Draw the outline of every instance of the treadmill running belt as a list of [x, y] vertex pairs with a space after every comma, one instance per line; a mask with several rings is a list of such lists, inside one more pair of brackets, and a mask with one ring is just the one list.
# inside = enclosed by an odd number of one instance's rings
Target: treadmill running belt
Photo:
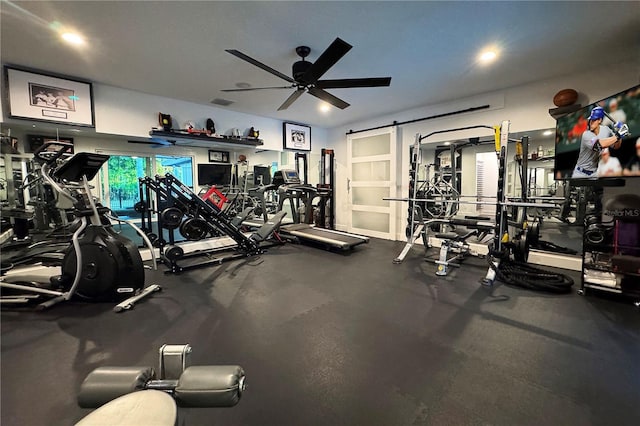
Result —
[[362, 237], [320, 228], [313, 227], [307, 224], [296, 224], [294, 225], [288, 225], [281, 228], [282, 231], [293, 235], [302, 240], [312, 241], [343, 249], [348, 249], [360, 244], [366, 243], [370, 240], [366, 237]]

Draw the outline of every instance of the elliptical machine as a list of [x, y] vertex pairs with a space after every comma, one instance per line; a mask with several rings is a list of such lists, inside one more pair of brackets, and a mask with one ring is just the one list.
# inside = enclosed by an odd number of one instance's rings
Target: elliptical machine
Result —
[[[0, 287], [27, 293], [1, 297], [0, 302], [4, 304], [26, 303], [44, 296], [51, 297], [37, 306], [43, 309], [75, 297], [89, 301], [120, 301], [113, 311], [118, 312], [132, 308], [137, 301], [161, 289], [159, 285], [144, 286], [144, 267], [139, 250], [133, 243], [113, 230], [108, 215], [109, 209], [95, 203], [88, 181], [94, 178], [109, 156], [84, 152], [75, 154], [65, 161], [61, 159], [69, 153], [73, 145], [56, 141], [47, 143], [35, 152], [35, 157], [43, 162], [41, 170], [43, 179], [49, 183], [57, 194], [73, 202], [76, 222], [70, 245], [65, 252], [61, 262], [61, 275], [51, 277], [49, 286], [28, 283], [35, 280], [24, 277], [21, 270], [8, 271], [1, 279]], [[127, 222], [142, 236], [154, 256], [153, 249], [149, 240], [134, 224]], [[49, 148], [57, 148], [53, 153]]]

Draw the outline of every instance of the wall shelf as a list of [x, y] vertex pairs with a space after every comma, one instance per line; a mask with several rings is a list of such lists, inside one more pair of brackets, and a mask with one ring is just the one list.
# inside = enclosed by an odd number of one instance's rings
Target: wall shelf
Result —
[[209, 136], [205, 134], [191, 134], [179, 132], [152, 130], [149, 134], [153, 142], [157, 142], [165, 145], [210, 148], [223, 148], [233, 150], [252, 148], [256, 148], [263, 145], [262, 139], [248, 138], [235, 138], [229, 137]]
[[549, 113], [553, 118], [557, 120], [559, 118], [570, 113], [580, 110], [582, 108], [581, 104], [575, 104], [567, 106], [549, 109]]

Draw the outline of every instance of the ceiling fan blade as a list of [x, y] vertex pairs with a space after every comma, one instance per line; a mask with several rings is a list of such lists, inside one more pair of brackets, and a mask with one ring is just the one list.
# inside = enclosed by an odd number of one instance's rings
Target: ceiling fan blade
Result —
[[351, 105], [350, 104], [321, 89], [316, 87], [308, 88], [308, 92], [312, 95], [337, 107], [337, 108], [344, 109]]
[[337, 37], [331, 44], [320, 56], [313, 64], [303, 75], [300, 80], [307, 84], [313, 84], [347, 53], [352, 47], [351, 45]]
[[304, 93], [304, 89], [298, 89], [292, 93], [278, 109], [278, 111], [284, 110], [288, 108], [294, 102]]
[[315, 86], [322, 89], [345, 88], [375, 87], [384, 87], [390, 85], [391, 77], [385, 77], [383, 78], [369, 78], [347, 79], [324, 80], [320, 80], [315, 83]]
[[264, 70], [272, 74], [292, 83], [296, 82], [290, 77], [262, 63], [256, 60], [237, 50], [233, 49], [226, 49], [227, 52]]
[[252, 91], [259, 90], [280, 89], [290, 89], [296, 87], [295, 85], [290, 85], [288, 86], [274, 86], [270, 87], [248, 88], [227, 89], [223, 89], [219, 90], [222, 92], [233, 92]]

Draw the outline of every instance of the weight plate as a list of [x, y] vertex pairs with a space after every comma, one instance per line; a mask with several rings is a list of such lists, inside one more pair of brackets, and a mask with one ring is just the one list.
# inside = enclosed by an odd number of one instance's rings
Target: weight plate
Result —
[[599, 224], [591, 224], [585, 232], [584, 236], [586, 241], [593, 245], [601, 244], [605, 241], [606, 237], [606, 229]]
[[142, 201], [141, 201], [134, 203], [134, 211], [136, 211], [138, 213], [142, 213], [146, 211], [147, 209], [146, 203]]
[[183, 257], [184, 255], [184, 251], [181, 247], [177, 246], [173, 246], [171, 245], [166, 247], [164, 251], [164, 255], [168, 260], [173, 261], [177, 260]]
[[513, 255], [515, 260], [521, 262], [527, 262], [528, 258], [529, 250], [529, 246], [528, 241], [526, 236], [521, 237], [513, 242]]
[[188, 240], [195, 241], [200, 240], [206, 237], [209, 229], [207, 223], [203, 219], [197, 218], [189, 218], [182, 223], [179, 228], [179, 231], [182, 236]]
[[527, 229], [526, 239], [528, 240], [528, 245], [531, 246], [535, 246], [538, 244], [539, 240], [540, 233], [538, 232], [540, 231], [539, 224], [538, 222], [533, 222], [535, 223], [530, 224]]
[[165, 209], [161, 212], [161, 216], [162, 226], [167, 229], [177, 229], [180, 225], [182, 221], [183, 213], [181, 210], [175, 207], [170, 207]]
[[594, 215], [590, 215], [585, 218], [585, 226], [588, 227], [591, 225], [600, 223], [600, 219], [598, 216]]

